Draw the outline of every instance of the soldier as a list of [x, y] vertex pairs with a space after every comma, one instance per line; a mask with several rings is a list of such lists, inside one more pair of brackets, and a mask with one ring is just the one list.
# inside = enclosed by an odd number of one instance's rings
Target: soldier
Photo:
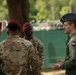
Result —
[[[0, 59], [0, 75], [4, 75], [3, 71], [1, 69], [2, 64], [2, 62], [3, 64], [2, 59]], [[2, 29], [2, 22], [0, 22], [0, 37], [1, 35], [2, 30], [1, 32]]]
[[[43, 44], [40, 40], [33, 36], [33, 30], [32, 25], [28, 22], [27, 24], [26, 22], [23, 26], [23, 31], [25, 34], [24, 38], [30, 41], [30, 43], [31, 41], [33, 45], [36, 53], [38, 55], [41, 65], [41, 67], [39, 67], [39, 70], [37, 72], [33, 70], [31, 71], [33, 75], [34, 72], [35, 74], [39, 73], [37, 74], [40, 75], [40, 72], [43, 64], [44, 56], [44, 48]], [[30, 62], [30, 64], [31, 64], [31, 63]], [[36, 72], [37, 73], [35, 73], [35, 72]]]
[[1, 69], [2, 69], [5, 74], [6, 75], [30, 75], [29, 72], [29, 66], [31, 66], [27, 64], [31, 62], [32, 64], [30, 65], [34, 68], [32, 69], [36, 69], [39, 65], [40, 67], [40, 64], [37, 56], [35, 57], [34, 58], [35, 54], [34, 48], [31, 42], [22, 38], [19, 37], [20, 34], [22, 30], [22, 28], [19, 22], [14, 20], [9, 22], [7, 27], [9, 30], [10, 37], [9, 35], [8, 38], [1, 42], [0, 47], [0, 54], [1, 52], [0, 58], [2, 58], [4, 64], [3, 65]]
[[66, 54], [65, 61], [60, 61], [57, 65], [56, 63], [53, 67], [53, 69], [65, 69], [66, 71], [66, 75], [76, 75], [76, 14], [72, 13], [68, 13], [63, 16], [62, 17], [60, 20], [63, 24], [63, 28], [64, 28], [66, 34], [68, 34], [67, 48]]

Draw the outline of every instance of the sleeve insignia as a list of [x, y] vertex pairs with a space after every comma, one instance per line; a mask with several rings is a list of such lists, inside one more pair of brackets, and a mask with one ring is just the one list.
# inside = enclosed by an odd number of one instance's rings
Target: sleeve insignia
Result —
[[74, 42], [76, 41], [72, 42], [72, 46], [76, 46], [76, 42]]

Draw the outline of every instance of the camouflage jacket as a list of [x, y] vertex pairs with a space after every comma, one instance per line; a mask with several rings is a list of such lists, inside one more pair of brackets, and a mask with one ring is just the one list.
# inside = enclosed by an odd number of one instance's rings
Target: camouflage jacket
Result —
[[3, 60], [4, 64], [2, 67], [3, 72], [4, 70], [5, 75], [29, 75], [29, 69], [30, 65], [28, 65], [29, 61], [31, 63], [32, 69], [37, 69], [37, 68], [40, 64], [38, 58], [35, 53], [34, 48], [31, 42], [21, 38], [19, 36], [15, 35], [16, 36], [10, 36], [2, 42], [1, 41], [0, 48], [0, 58]]
[[31, 43], [32, 41], [32, 43], [34, 47], [35, 51], [39, 58], [41, 63], [41, 67], [43, 65], [44, 61], [44, 46], [42, 42], [38, 39], [35, 37], [33, 37], [33, 38], [29, 40]]

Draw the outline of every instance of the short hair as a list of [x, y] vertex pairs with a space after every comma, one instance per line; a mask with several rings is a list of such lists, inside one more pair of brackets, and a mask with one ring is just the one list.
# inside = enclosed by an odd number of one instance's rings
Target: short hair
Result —
[[10, 24], [6, 27], [11, 31], [21, 30], [20, 29], [16, 24], [15, 24]]
[[73, 22], [75, 29], [76, 27], [76, 20], [73, 20], [69, 21], [70, 26]]

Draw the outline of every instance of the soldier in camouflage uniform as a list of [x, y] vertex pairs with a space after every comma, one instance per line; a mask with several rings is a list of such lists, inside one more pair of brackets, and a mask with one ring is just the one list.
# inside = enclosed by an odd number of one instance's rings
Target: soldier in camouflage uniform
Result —
[[0, 58], [2, 58], [3, 62], [3, 66], [1, 68], [5, 74], [3, 75], [31, 75], [29, 73], [29, 69], [30, 65], [28, 63], [32, 62], [31, 63], [31, 65], [33, 69], [36, 69], [39, 65], [40, 67], [40, 64], [38, 58], [39, 57], [35, 57], [34, 58], [35, 54], [34, 48], [31, 42], [22, 38], [19, 37], [20, 33], [22, 29], [22, 28], [19, 22], [17, 21], [13, 21], [15, 20], [9, 22], [7, 28], [8, 26], [10, 36], [7, 37], [9, 38], [5, 39], [2, 43], [1, 41], [0, 48]]
[[56, 69], [65, 69], [66, 71], [66, 75], [76, 75], [76, 14], [72, 13], [68, 13], [63, 16], [62, 17], [60, 20], [64, 25], [63, 26], [64, 29], [66, 34], [68, 34], [67, 48], [66, 53], [65, 61], [60, 61], [59, 64], [55, 64], [53, 68]]
[[[2, 64], [2, 62], [3, 64], [2, 59], [0, 59], [0, 75], [4, 75], [3, 71], [1, 69]], [[1, 35], [2, 30], [1, 32], [2, 29], [2, 22], [0, 22], [0, 37]]]
[[[40, 75], [40, 72], [43, 64], [44, 56], [44, 47], [42, 42], [31, 34], [33, 34], [33, 29], [29, 22], [27, 24], [26, 22], [23, 26], [23, 31], [25, 34], [24, 38], [32, 42], [32, 43], [34, 47], [35, 51], [39, 58], [40, 59], [41, 67], [39, 67], [38, 71], [35, 71], [31, 69], [32, 71], [31, 70], [32, 74], [34, 73], [37, 74], [38, 72], [38, 75]], [[31, 63], [30, 62], [30, 64], [31, 64]], [[35, 73], [35, 72], [36, 72], [37, 73]]]

